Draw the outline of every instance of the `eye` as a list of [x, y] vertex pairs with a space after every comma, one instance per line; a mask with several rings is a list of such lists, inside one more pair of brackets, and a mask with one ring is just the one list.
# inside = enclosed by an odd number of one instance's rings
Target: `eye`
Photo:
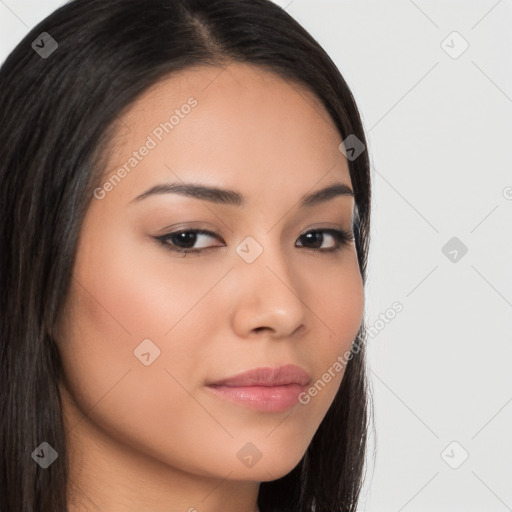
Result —
[[[353, 234], [348, 231], [329, 228], [327, 229], [318, 229], [309, 231], [303, 234], [298, 238], [304, 240], [306, 244], [311, 244], [315, 247], [307, 247], [305, 248], [316, 250], [320, 252], [334, 252], [339, 250], [354, 240]], [[327, 248], [321, 248], [326, 239], [331, 241]]]
[[[188, 254], [193, 253], [197, 255], [205, 250], [226, 245], [209, 245], [204, 241], [197, 246], [196, 244], [202, 239], [213, 238], [218, 240], [222, 240], [220, 236], [213, 232], [201, 229], [183, 229], [156, 237], [155, 240], [168, 249], [176, 253], [182, 253], [184, 257]], [[348, 231], [329, 228], [311, 230], [304, 233], [298, 239], [302, 243], [297, 247], [301, 247], [322, 253], [339, 251], [345, 246], [354, 241], [353, 234]], [[329, 242], [327, 247], [323, 247], [326, 240]]]
[[181, 253], [185, 256], [190, 253], [199, 253], [207, 249], [215, 247], [202, 244], [198, 247], [193, 247], [201, 237], [206, 238], [214, 238], [221, 239], [218, 235], [208, 230], [196, 229], [186, 229], [177, 231], [156, 237], [155, 238], [158, 242], [164, 245], [169, 249], [175, 252]]

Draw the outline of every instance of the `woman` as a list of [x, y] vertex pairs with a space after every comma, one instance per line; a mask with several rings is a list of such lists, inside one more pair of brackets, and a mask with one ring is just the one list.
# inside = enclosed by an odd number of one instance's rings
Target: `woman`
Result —
[[364, 353], [364, 288], [369, 236], [370, 192], [369, 164], [361, 120], [351, 92], [331, 59], [311, 36], [282, 9], [267, 0], [72, 0], [35, 27], [7, 58], [0, 71], [3, 146], [0, 150], [1, 331], [2, 461], [0, 511], [104, 511], [355, 511], [361, 487], [369, 416]]

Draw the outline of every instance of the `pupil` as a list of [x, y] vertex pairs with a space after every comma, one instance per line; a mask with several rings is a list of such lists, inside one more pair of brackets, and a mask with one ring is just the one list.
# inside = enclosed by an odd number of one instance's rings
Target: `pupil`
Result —
[[321, 241], [322, 233], [318, 231], [316, 232], [311, 232], [304, 235], [309, 242], [311, 242], [315, 243], [315, 248], [317, 245], [321, 246], [322, 239]]
[[178, 239], [178, 245], [185, 243], [186, 248], [193, 247], [193, 246], [195, 242], [196, 233], [190, 232], [184, 232], [174, 235], [179, 238]]

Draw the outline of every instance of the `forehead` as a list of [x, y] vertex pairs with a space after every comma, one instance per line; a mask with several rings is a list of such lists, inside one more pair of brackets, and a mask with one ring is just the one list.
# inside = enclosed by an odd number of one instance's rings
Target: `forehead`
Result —
[[[122, 114], [115, 145], [112, 149], [105, 178], [132, 159], [135, 164], [129, 173], [129, 185], [122, 187], [125, 193], [134, 196], [143, 188], [160, 181], [192, 180], [243, 190], [259, 191], [268, 195], [269, 188], [282, 194], [288, 191], [301, 195], [317, 182], [322, 186], [341, 179], [350, 185], [350, 177], [346, 159], [338, 148], [341, 138], [331, 118], [316, 95], [303, 86], [284, 79], [272, 72], [250, 65], [237, 63], [219, 67], [201, 67], [189, 68], [152, 86]], [[142, 155], [132, 155], [144, 146], [151, 148]]]

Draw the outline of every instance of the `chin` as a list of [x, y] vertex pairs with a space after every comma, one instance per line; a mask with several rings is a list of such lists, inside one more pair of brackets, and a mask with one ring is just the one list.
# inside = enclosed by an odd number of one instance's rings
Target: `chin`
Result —
[[252, 467], [245, 468], [241, 467], [232, 473], [231, 478], [242, 480], [262, 481], [273, 481], [285, 476], [293, 470], [300, 462], [305, 452], [305, 449], [299, 453], [285, 453], [281, 450], [272, 451], [272, 456], [268, 456], [262, 455], [261, 459], [255, 463]]

